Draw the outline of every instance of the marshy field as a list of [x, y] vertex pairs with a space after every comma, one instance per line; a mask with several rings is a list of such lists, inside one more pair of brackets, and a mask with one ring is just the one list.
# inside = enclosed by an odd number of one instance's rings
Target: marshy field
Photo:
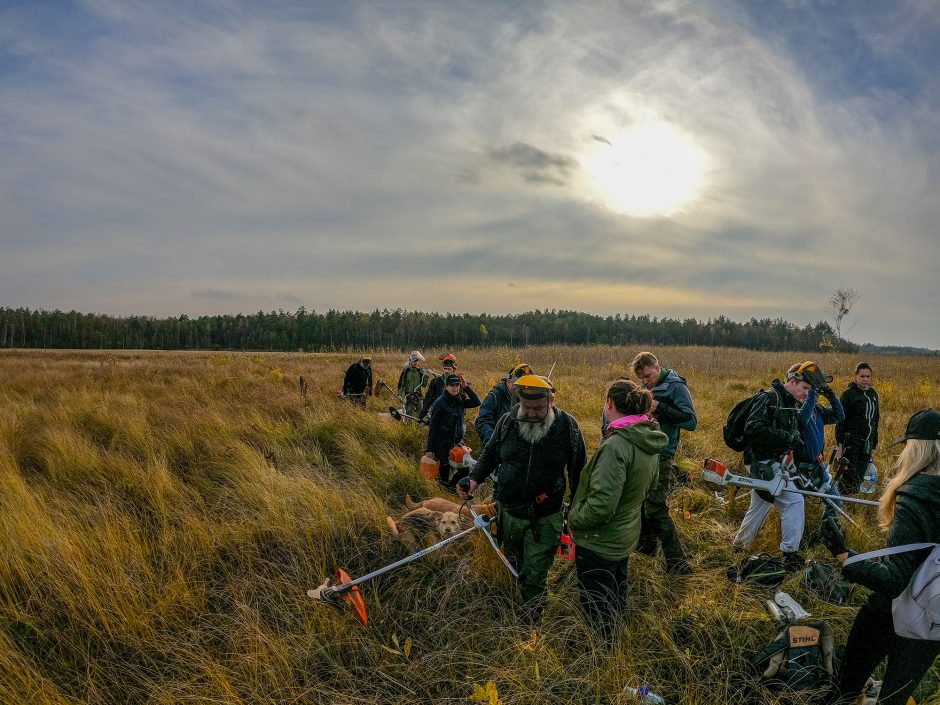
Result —
[[[417, 470], [427, 430], [378, 416], [395, 400], [372, 397], [364, 411], [336, 397], [346, 368], [358, 354], [269, 353], [2, 351], [0, 359], [0, 702], [12, 704], [329, 703], [343, 704], [480, 703], [629, 703], [628, 688], [647, 685], [672, 705], [808, 702], [804, 695], [778, 695], [755, 689], [748, 661], [779, 632], [762, 607], [773, 589], [729, 583], [730, 540], [748, 504], [744, 491], [727, 507], [698, 476], [704, 458], [716, 457], [735, 467], [741, 462], [722, 442], [721, 429], [730, 408], [801, 359], [816, 358], [841, 394], [860, 358], [851, 354], [764, 353], [720, 348], [653, 348], [663, 363], [687, 377], [699, 415], [699, 430], [682, 436], [678, 459], [697, 479], [674, 493], [671, 505], [695, 572], [682, 580], [665, 575], [661, 558], [630, 557], [630, 627], [614, 650], [598, 644], [579, 611], [572, 563], [557, 559], [550, 578], [550, 601], [541, 626], [533, 635], [514, 614], [511, 577], [479, 534], [363, 586], [371, 623], [365, 628], [350, 610], [339, 612], [313, 603], [305, 594], [341, 567], [358, 577], [406, 554], [387, 532], [385, 517], [402, 515], [405, 493], [419, 500], [441, 492]], [[615, 347], [451, 350], [481, 396], [514, 364], [525, 360], [543, 374], [553, 366], [559, 406], [579, 419], [590, 453], [598, 446], [603, 393], [610, 380], [626, 374], [636, 349]], [[897, 451], [888, 447], [915, 410], [940, 406], [940, 357], [870, 357], [882, 403], [881, 444], [875, 456], [883, 486]], [[813, 614], [830, 622], [842, 642], [866, 590], [857, 588], [849, 606], [828, 605], [804, 589], [795, 574], [782, 585]], [[855, 550], [882, 546], [872, 508], [850, 508], [862, 528], [847, 527], [848, 542]], [[375, 376], [395, 387], [404, 352], [373, 353]], [[777, 551], [780, 522], [773, 513], [753, 550]], [[925, 679], [917, 703], [938, 702], [936, 669]], [[822, 513], [816, 500], [807, 500], [809, 523]], [[467, 442], [477, 454], [480, 444], [472, 429]], [[828, 558], [825, 548], [814, 547], [808, 557]], [[433, 368], [439, 351], [424, 350]]]

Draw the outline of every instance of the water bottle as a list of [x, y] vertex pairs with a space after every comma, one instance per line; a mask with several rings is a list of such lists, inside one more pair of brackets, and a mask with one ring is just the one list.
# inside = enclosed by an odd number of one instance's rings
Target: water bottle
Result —
[[877, 466], [870, 460], [867, 466], [864, 479], [860, 486], [860, 492], [866, 494], [874, 494], [877, 490]]
[[665, 705], [665, 700], [659, 695], [650, 691], [649, 687], [645, 685], [640, 688], [634, 688], [627, 685], [622, 692], [625, 695], [630, 696], [637, 702], [652, 705]]

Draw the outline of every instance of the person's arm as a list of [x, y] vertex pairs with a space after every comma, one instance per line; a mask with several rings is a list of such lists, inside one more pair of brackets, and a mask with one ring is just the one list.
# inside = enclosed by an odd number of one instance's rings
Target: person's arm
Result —
[[788, 431], [773, 428], [769, 423], [768, 414], [771, 394], [776, 396], [776, 392], [772, 390], [759, 395], [754, 401], [744, 427], [744, 436], [749, 439], [751, 443], [758, 442], [768, 445], [774, 445], [780, 447], [786, 446], [790, 435]]
[[483, 401], [479, 412], [474, 424], [478, 434], [484, 443], [488, 443], [494, 431], [495, 425], [498, 420], [495, 416], [497, 405], [496, 393], [492, 391], [486, 395]]
[[683, 415], [684, 419], [677, 422], [670, 421], [669, 423], [673, 423], [683, 430], [694, 431], [697, 425], [697, 418], [689, 389], [684, 383], [676, 383], [670, 387], [671, 401], [678, 413]]
[[821, 391], [829, 403], [829, 407], [819, 404], [818, 409], [825, 425], [837, 424], [845, 420], [845, 415], [843, 407], [840, 401], [831, 388], [829, 386], [821, 388]]
[[844, 418], [841, 422], [837, 422], [835, 432], [836, 443], [844, 449], [846, 437], [848, 430], [849, 423], [848, 419], [852, 411], [850, 388], [847, 388], [841, 396], [840, 400], [843, 411]]
[[[432, 406], [431, 411], [426, 448], [426, 452], [433, 452], [439, 443], [439, 438], [442, 431], [442, 423], [445, 412], [440, 404], [436, 404]], [[443, 462], [447, 458], [436, 458]]]
[[366, 386], [365, 391], [368, 396], [372, 396], [373, 386], [373, 381], [372, 383], [373, 375], [371, 367], [366, 371]]
[[350, 366], [346, 371], [344, 378], [343, 385], [343, 393], [347, 392], [351, 389], [352, 375], [354, 366]]
[[[666, 397], [657, 397], [658, 404], [656, 410], [653, 415], [660, 424], [668, 424], [689, 430], [693, 430], [696, 423], [696, 419], [694, 413], [684, 412], [674, 405], [673, 401]], [[692, 425], [692, 429], [687, 428], [690, 421]]]
[[878, 397], [876, 395], [874, 403], [874, 412], [872, 420], [871, 446], [872, 454], [878, 445], [878, 429], [880, 418], [880, 405]]
[[816, 407], [818, 398], [818, 392], [815, 387], [811, 387], [808, 393], [807, 398], [798, 411], [798, 423], [803, 427], [808, 426], [812, 418], [813, 413]]
[[481, 402], [478, 396], [471, 386], [467, 385], [463, 391], [464, 397], [463, 405], [465, 409], [480, 407]]
[[[928, 554], [929, 548], [919, 551], [911, 551], [886, 557], [880, 562], [864, 561], [843, 567], [842, 574], [845, 579], [858, 583], [891, 599], [900, 595], [910, 582], [912, 576]], [[887, 541], [887, 547], [931, 541], [922, 529], [921, 519], [916, 508], [910, 505], [901, 498], [896, 505], [894, 520]]]
[[404, 391], [405, 382], [407, 374], [407, 367], [402, 369], [399, 377], [397, 387], [398, 394], [403, 397], [407, 395], [408, 392]]
[[621, 452], [609, 444], [598, 447], [592, 460], [594, 464], [590, 475], [589, 484], [579, 502], [573, 502], [568, 513], [569, 524], [573, 530], [588, 530], [604, 525], [615, 513], [623, 492], [624, 471], [628, 466]]

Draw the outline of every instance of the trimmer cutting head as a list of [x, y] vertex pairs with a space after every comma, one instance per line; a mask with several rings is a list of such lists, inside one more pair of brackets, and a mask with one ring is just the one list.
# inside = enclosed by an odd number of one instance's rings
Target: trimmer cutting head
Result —
[[349, 586], [353, 579], [343, 570], [338, 568], [336, 576], [337, 583], [334, 584], [333, 580], [328, 578], [325, 582], [316, 588], [308, 590], [307, 595], [320, 603], [340, 611], [342, 607], [341, 600], [349, 602], [355, 610], [357, 615], [364, 626], [368, 626], [368, 618], [364, 601], [357, 585]]

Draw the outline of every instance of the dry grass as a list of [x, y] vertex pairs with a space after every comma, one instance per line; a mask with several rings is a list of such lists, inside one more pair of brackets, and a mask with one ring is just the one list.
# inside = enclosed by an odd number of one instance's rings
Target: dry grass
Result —
[[[687, 581], [668, 580], [657, 563], [639, 555], [631, 563], [631, 624], [623, 644], [611, 653], [597, 646], [579, 614], [571, 565], [558, 562], [552, 572], [552, 599], [535, 650], [520, 648], [528, 635], [513, 614], [511, 580], [480, 539], [383, 577], [365, 588], [372, 623], [367, 631], [353, 617], [313, 605], [304, 593], [341, 565], [357, 576], [404, 555], [384, 530], [384, 515], [400, 512], [405, 492], [421, 498], [435, 491], [416, 471], [425, 436], [421, 429], [376, 417], [388, 404], [374, 398], [363, 412], [333, 397], [352, 355], [193, 353], [89, 353], [0, 352], [0, 703], [375, 703], [466, 702], [476, 686], [493, 680], [504, 703], [620, 703], [623, 686], [649, 683], [672, 704], [775, 702], [767, 695], [751, 693], [744, 675], [749, 657], [776, 633], [762, 611], [760, 589], [734, 587], [725, 580], [730, 538], [747, 504], [742, 497], [728, 513], [701, 482], [678, 492], [673, 503], [695, 514], [690, 522], [675, 514], [697, 573]], [[690, 382], [700, 417], [700, 430], [683, 438], [681, 461], [696, 469], [707, 455], [731, 460], [719, 431], [732, 404], [782, 372], [796, 356], [703, 348], [656, 350]], [[615, 348], [541, 348], [526, 351], [525, 360], [544, 373], [554, 363], [560, 406], [579, 418], [592, 451], [599, 439], [599, 412], [605, 382], [625, 372], [634, 351]], [[940, 359], [891, 357], [871, 360], [883, 401], [882, 439], [897, 437], [912, 410], [940, 404]], [[518, 350], [455, 351], [481, 393], [521, 357]], [[816, 615], [830, 619], [843, 637], [855, 610], [825, 605], [805, 593], [793, 577], [784, 586]], [[833, 354], [822, 363], [844, 388], [856, 359]], [[855, 511], [869, 531], [849, 535], [856, 548], [880, 543], [869, 509]], [[373, 364], [394, 386], [400, 357], [378, 356]], [[780, 531], [770, 521], [755, 548], [774, 551]], [[305, 405], [296, 382], [302, 373], [312, 388]], [[876, 460], [887, 469], [893, 456], [884, 442]]]

